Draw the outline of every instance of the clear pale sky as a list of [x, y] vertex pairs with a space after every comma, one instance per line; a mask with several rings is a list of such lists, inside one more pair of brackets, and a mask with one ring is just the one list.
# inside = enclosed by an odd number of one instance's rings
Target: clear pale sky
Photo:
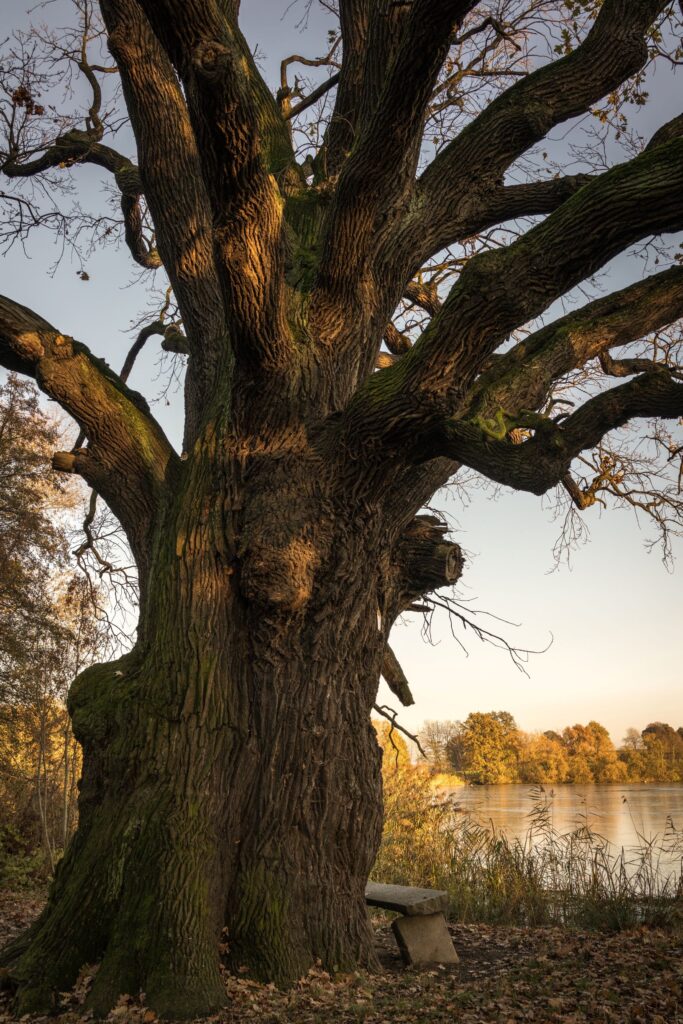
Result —
[[[683, 543], [676, 544], [677, 562], [673, 575], [666, 571], [657, 551], [645, 552], [648, 523], [641, 531], [632, 513], [591, 508], [583, 514], [592, 534], [589, 544], [574, 553], [571, 571], [564, 567], [552, 573], [552, 547], [560, 529], [537, 497], [505, 491], [491, 498], [475, 490], [467, 507], [452, 499], [437, 501], [458, 523], [454, 536], [469, 553], [459, 594], [474, 606], [521, 624], [516, 629], [482, 618], [478, 620], [522, 648], [550, 649], [530, 659], [525, 677], [504, 653], [478, 642], [470, 632], [457, 631], [469, 652], [468, 658], [452, 638], [445, 617], [435, 619], [432, 647], [421, 640], [419, 615], [395, 625], [391, 642], [412, 684], [417, 706], [401, 711], [400, 720], [413, 731], [424, 719], [460, 719], [475, 710], [509, 710], [526, 730], [548, 729], [597, 718], [618, 742], [629, 725], [641, 728], [653, 719], [683, 726], [683, 602], [682, 597]], [[144, 292], [129, 283], [134, 277], [127, 251], [97, 253], [85, 263], [91, 281], [83, 284], [76, 275], [81, 266], [65, 260], [52, 278], [47, 272], [57, 253], [48, 237], [29, 242], [29, 261], [18, 247], [2, 260], [0, 291], [28, 305], [65, 332], [79, 338], [119, 369], [130, 341], [129, 327], [144, 305]], [[307, 33], [295, 29], [305, 6], [301, 0], [286, 15], [286, 0], [242, 0], [242, 26], [252, 45], [258, 42], [269, 81], [275, 86], [279, 59], [294, 51], [314, 58], [323, 52], [327, 19], [313, 11]], [[660, 89], [647, 114], [653, 130], [679, 110], [681, 97]], [[150, 349], [135, 371], [130, 383], [152, 398], [160, 385], [152, 382], [158, 349]], [[2, 38], [13, 26], [25, 23], [26, 0], [5, 0], [0, 15]], [[153, 409], [174, 441], [180, 436], [180, 408], [177, 398], [168, 405], [158, 403]], [[77, 175], [87, 197], [96, 197], [100, 179], [93, 168], [81, 168]], [[61, 0], [47, 12], [56, 25], [66, 4]], [[382, 686], [379, 699], [396, 707], [396, 699]], [[624, 284], [623, 269], [614, 284]]]

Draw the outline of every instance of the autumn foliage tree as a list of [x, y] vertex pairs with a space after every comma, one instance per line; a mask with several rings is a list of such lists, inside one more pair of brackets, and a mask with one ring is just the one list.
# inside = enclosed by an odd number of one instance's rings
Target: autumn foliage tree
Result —
[[7, 852], [11, 854], [14, 844], [27, 851], [42, 850], [42, 867], [46, 876], [52, 873], [76, 826], [77, 818], [77, 786], [80, 775], [81, 751], [75, 739], [66, 706], [68, 688], [75, 675], [102, 656], [108, 647], [108, 632], [100, 610], [100, 596], [93, 582], [77, 571], [60, 571], [48, 563], [42, 567], [42, 600], [29, 619], [21, 624], [19, 656], [12, 657], [0, 694], [0, 817], [8, 832]]
[[628, 742], [621, 754], [626, 765], [629, 777], [636, 781], [651, 782], [678, 782], [683, 780], [683, 728], [675, 729], [667, 723], [654, 722], [647, 725], [641, 733], [629, 730]]
[[[578, 511], [611, 497], [647, 509], [665, 531], [678, 525], [676, 420], [683, 414], [683, 392], [674, 325], [683, 312], [683, 269], [675, 263], [540, 326], [546, 310], [631, 245], [683, 228], [683, 122], [679, 116], [609, 160], [598, 138], [593, 163], [579, 173], [545, 173], [528, 156], [553, 128], [596, 108], [623, 135], [620, 112], [627, 99], [641, 99], [642, 71], [652, 58], [666, 63], [674, 9], [664, 0], [604, 0], [602, 4], [460, 0], [338, 0], [340, 44], [320, 65], [334, 72], [306, 97], [284, 75], [276, 96], [265, 82], [239, 27], [239, 0], [101, 0], [102, 30], [89, 0], [76, 0], [82, 27], [57, 38], [45, 32], [15, 37], [3, 62], [7, 238], [23, 238], [33, 221], [63, 231], [65, 212], [35, 198], [92, 164], [108, 177], [119, 212], [76, 225], [108, 243], [120, 231], [138, 267], [167, 274], [173, 304], [143, 328], [120, 376], [71, 335], [9, 297], [0, 299], [0, 364], [33, 379], [76, 420], [83, 434], [73, 450], [54, 454], [55, 469], [78, 474], [106, 501], [125, 529], [140, 575], [140, 622], [133, 651], [78, 676], [68, 702], [84, 758], [79, 825], [39, 922], [3, 954], [22, 1012], [47, 1010], [85, 964], [100, 961], [89, 1004], [105, 1014], [122, 994], [144, 991], [151, 1008], [170, 1017], [206, 1013], [225, 1002], [219, 969], [219, 935], [227, 927], [230, 963], [277, 983], [291, 982], [317, 960], [332, 970], [376, 962], [362, 893], [378, 847], [382, 816], [380, 755], [370, 720], [381, 671], [404, 703], [412, 700], [407, 680], [387, 644], [395, 618], [459, 578], [464, 560], [437, 518], [420, 513], [436, 491], [468, 467], [494, 482], [540, 495], [561, 484]], [[143, 397], [125, 384], [135, 353], [152, 337], [186, 358], [184, 450], [174, 450]], [[88, 84], [86, 110], [57, 115], [44, 96], [62, 60]], [[109, 76], [119, 76], [136, 152], [113, 147], [121, 111], [103, 98]], [[622, 457], [611, 432], [648, 419], [648, 459]], [[291, 125], [314, 126], [308, 151]]]
[[[615, 747], [605, 727], [596, 721], [565, 727], [562, 732], [526, 733], [518, 728], [509, 712], [473, 712], [462, 722], [426, 722], [419, 732], [424, 753], [423, 767], [427, 768], [433, 780], [442, 772], [455, 773], [465, 782], [484, 785], [514, 783], [549, 785], [564, 783], [582, 785], [626, 782], [633, 783], [657, 783], [683, 780], [683, 731], [661, 722], [650, 723], [642, 732], [630, 727], [620, 749]], [[385, 747], [387, 734], [386, 730], [379, 735]]]
[[105, 634], [98, 613], [98, 586], [73, 569], [67, 557], [76, 513], [81, 503], [75, 481], [53, 474], [49, 458], [63, 435], [58, 422], [41, 408], [36, 386], [11, 374], [0, 385], [0, 876], [4, 854], [42, 849], [44, 870], [51, 873], [76, 824], [76, 796], [80, 757], [66, 709], [66, 693], [73, 676], [103, 653]]
[[452, 745], [452, 749], [457, 754], [452, 766], [470, 781], [476, 784], [490, 784], [514, 782], [520, 778], [519, 767], [523, 743], [523, 738], [510, 712], [495, 712], [472, 712], [461, 725], [457, 735], [458, 742]]
[[59, 514], [65, 503], [64, 482], [50, 470], [49, 459], [59, 441], [58, 427], [40, 410], [36, 388], [12, 374], [6, 383], [0, 386], [0, 701], [6, 699], [10, 683], [19, 667], [30, 659], [25, 641], [31, 626], [47, 619], [49, 608], [46, 583], [50, 570], [64, 566], [67, 547], [65, 533], [59, 524]]

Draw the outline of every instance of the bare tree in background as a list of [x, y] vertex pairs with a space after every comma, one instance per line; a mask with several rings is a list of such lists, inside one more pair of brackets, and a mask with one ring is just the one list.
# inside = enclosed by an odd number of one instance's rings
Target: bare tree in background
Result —
[[[34, 380], [78, 422], [83, 437], [73, 450], [54, 455], [55, 469], [80, 474], [120, 519], [135, 557], [140, 585], [139, 638], [130, 654], [80, 674], [68, 702], [84, 757], [79, 826], [39, 922], [0, 957], [17, 987], [19, 1012], [46, 1011], [86, 964], [101, 960], [89, 1006], [105, 1015], [123, 993], [143, 992], [156, 1012], [176, 1017], [206, 1014], [226, 1001], [219, 970], [219, 935], [227, 927], [230, 962], [276, 983], [290, 983], [318, 959], [328, 969], [376, 964], [362, 892], [378, 847], [382, 817], [380, 757], [370, 719], [381, 671], [406, 704], [411, 690], [387, 643], [394, 619], [460, 577], [464, 560], [439, 521], [419, 513], [437, 490], [469, 469], [499, 484], [540, 495], [560, 486], [578, 512], [610, 497], [654, 514], [668, 532], [681, 525], [678, 419], [683, 413], [677, 320], [683, 315], [683, 269], [667, 256], [667, 267], [540, 327], [538, 318], [622, 251], [683, 227], [683, 117], [675, 118], [620, 160], [597, 133], [589, 170], [547, 173], [532, 155], [554, 127], [596, 108], [616, 138], [625, 101], [641, 99], [643, 68], [676, 52], [674, 6], [660, 0], [606, 0], [602, 3], [338, 0], [341, 43], [334, 36], [318, 67], [330, 75], [307, 94], [285, 61], [277, 97], [266, 86], [238, 25], [239, 0], [101, 0], [102, 29], [88, 0], [77, 0], [82, 28], [56, 35], [40, 28], [12, 40], [3, 66], [7, 245], [41, 224], [60, 232], [65, 245], [123, 237], [142, 272], [164, 268], [177, 312], [143, 327], [120, 376], [73, 338], [9, 298], [0, 299], [0, 364]], [[175, 452], [142, 397], [125, 384], [132, 358], [151, 337], [186, 359], [184, 452]], [[94, 217], [68, 198], [86, 163], [108, 174], [115, 206]], [[87, 109], [66, 115], [46, 98], [65, 61], [90, 87]], [[111, 146], [122, 118], [108, 83], [118, 73], [137, 152], [131, 158]], [[622, 448], [618, 431], [636, 421], [634, 440]]]

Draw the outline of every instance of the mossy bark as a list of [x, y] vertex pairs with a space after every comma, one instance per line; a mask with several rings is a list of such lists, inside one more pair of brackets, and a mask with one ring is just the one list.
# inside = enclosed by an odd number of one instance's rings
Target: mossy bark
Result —
[[367, 557], [367, 525], [340, 508], [336, 517], [321, 516], [321, 503], [333, 500], [323, 474], [314, 475], [305, 455], [235, 461], [210, 428], [160, 525], [135, 650], [115, 663], [91, 667], [73, 683], [69, 703], [75, 734], [85, 749], [78, 833], [59, 868], [44, 913], [29, 934], [3, 955], [18, 985], [17, 1012], [39, 1012], [54, 1007], [57, 993], [71, 986], [84, 964], [99, 963], [88, 1006], [105, 1016], [120, 995], [144, 993], [148, 1004], [167, 1017], [190, 1017], [212, 1012], [226, 1000], [219, 967], [219, 943], [227, 941], [229, 965], [246, 966], [254, 976], [283, 985], [294, 981], [318, 959], [330, 970], [373, 964], [374, 958], [363, 893], [381, 831], [380, 755], [370, 722], [384, 642], [377, 628], [377, 568]]

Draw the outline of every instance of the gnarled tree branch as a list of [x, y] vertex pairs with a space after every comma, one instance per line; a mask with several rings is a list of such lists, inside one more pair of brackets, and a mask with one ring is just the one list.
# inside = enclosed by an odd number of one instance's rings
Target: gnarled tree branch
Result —
[[202, 181], [196, 144], [182, 92], [173, 68], [136, 0], [103, 0], [101, 5], [108, 32], [110, 47], [120, 70], [126, 100], [138, 148], [139, 173], [156, 232], [158, 248], [179, 306], [191, 355], [187, 372], [185, 449], [190, 447], [211, 396], [215, 394], [219, 362], [225, 358], [228, 346], [224, 308], [215, 268], [210, 207]]
[[[601, 175], [567, 201], [543, 223], [506, 248], [475, 257], [467, 265], [440, 312], [401, 363], [400, 369], [411, 374], [412, 392], [420, 392], [423, 401], [442, 402], [457, 383], [459, 389], [470, 385], [478, 369], [510, 332], [543, 311], [556, 298], [592, 274], [626, 246], [652, 233], [676, 230], [683, 226], [683, 140], [675, 139]], [[398, 367], [383, 372], [391, 375], [400, 371]], [[371, 377], [366, 386], [377, 386]]]
[[77, 164], [92, 164], [102, 167], [113, 174], [121, 195], [121, 206], [124, 223], [126, 243], [135, 261], [146, 269], [158, 269], [161, 265], [161, 258], [156, 248], [150, 247], [144, 236], [142, 225], [142, 212], [140, 202], [143, 195], [143, 189], [138, 170], [132, 161], [112, 148], [100, 143], [100, 130], [84, 131], [74, 129], [58, 137], [40, 156], [28, 161], [23, 161], [12, 155], [3, 163], [2, 170], [8, 177], [17, 178], [33, 177], [50, 169]]
[[[444, 304], [415, 345], [396, 364], [369, 377], [349, 405], [339, 426], [346, 446], [372, 463], [372, 473], [378, 470], [372, 452], [392, 466], [398, 459], [407, 465], [437, 456], [451, 457], [485, 473], [481, 458], [476, 465], [469, 460], [470, 441], [481, 436], [480, 426], [461, 427], [468, 442], [468, 455], [455, 444], [433, 446], [432, 429], [439, 437], [445, 425], [473, 417], [472, 396], [477, 393], [476, 377], [497, 347], [518, 327], [541, 313], [558, 296], [580, 282], [627, 245], [651, 233], [677, 229], [683, 226], [683, 139], [673, 139], [602, 175], [580, 190], [545, 221], [507, 248], [472, 258]], [[535, 408], [533, 401], [526, 404], [522, 384], [533, 385], [533, 373], [520, 375], [512, 409]], [[494, 436], [505, 436], [509, 425], [504, 408], [497, 404]], [[505, 359], [497, 359], [490, 371], [493, 381]], [[552, 359], [546, 368], [546, 387], [553, 380]], [[503, 358], [517, 358], [525, 352], [523, 342], [515, 355]], [[675, 320], [677, 306], [667, 308]], [[426, 484], [432, 485], [432, 474], [426, 473]], [[647, 331], [648, 316], [640, 317]], [[672, 273], [663, 290], [676, 278]]]
[[533, 333], [497, 359], [492, 367], [480, 375], [470, 392], [468, 416], [492, 417], [500, 407], [510, 414], [522, 409], [538, 409], [547, 401], [555, 381], [596, 357], [604, 363], [603, 370], [621, 376], [634, 374], [656, 367], [645, 359], [612, 361], [608, 350], [630, 343], [683, 317], [683, 267], [676, 266], [592, 302]]
[[583, 43], [570, 54], [539, 69], [520, 80], [495, 100], [436, 157], [419, 180], [415, 208], [419, 213], [413, 225], [413, 239], [416, 250], [415, 263], [419, 265], [451, 239], [454, 210], [465, 201], [474, 181], [479, 191], [499, 186], [505, 169], [535, 143], [543, 139], [554, 126], [584, 112], [594, 103], [642, 67], [647, 58], [646, 32], [667, 4], [664, 0], [605, 0], [594, 24]]
[[540, 495], [564, 480], [573, 459], [582, 451], [595, 447], [606, 433], [623, 425], [632, 418], [657, 416], [673, 418], [683, 416], [683, 386], [665, 369], [660, 368], [640, 375], [627, 383], [607, 391], [591, 399], [560, 424], [549, 421], [528, 440], [516, 446], [505, 440], [491, 440], [476, 423], [456, 421], [444, 424], [443, 433], [434, 435], [431, 453], [458, 459], [499, 483]]
[[[363, 127], [340, 174], [336, 195], [327, 219], [323, 252], [310, 318], [317, 334], [339, 350], [348, 340], [340, 338], [335, 328], [343, 308], [348, 322], [358, 280], [371, 278], [370, 263], [380, 247], [383, 236], [402, 214], [401, 200], [412, 187], [421, 143], [424, 113], [441, 66], [448, 51], [452, 31], [473, 5], [473, 0], [416, 0], [409, 8], [401, 41], [375, 108]], [[381, 208], [383, 228], [378, 231], [377, 218]], [[368, 361], [374, 359], [374, 353], [368, 353]], [[355, 335], [358, 323], [351, 326]]]
[[166, 491], [168, 477], [177, 458], [142, 397], [129, 389], [103, 362], [92, 355], [84, 345], [62, 334], [35, 313], [6, 297], [0, 297], [0, 365], [35, 379], [41, 389], [75, 419], [88, 439], [88, 446], [69, 453], [57, 453], [56, 469], [78, 473], [103, 496], [125, 529], [143, 578], [149, 559], [149, 536]]
[[140, 0], [140, 5], [178, 73], [184, 87], [192, 129], [197, 140], [202, 174], [212, 210], [213, 236], [218, 272], [230, 326], [231, 343], [238, 361], [285, 375], [296, 372], [295, 349], [286, 314], [285, 263], [285, 229], [280, 191], [274, 173], [284, 185], [299, 180], [288, 130], [254, 63], [249, 48], [236, 25], [217, 1]]

